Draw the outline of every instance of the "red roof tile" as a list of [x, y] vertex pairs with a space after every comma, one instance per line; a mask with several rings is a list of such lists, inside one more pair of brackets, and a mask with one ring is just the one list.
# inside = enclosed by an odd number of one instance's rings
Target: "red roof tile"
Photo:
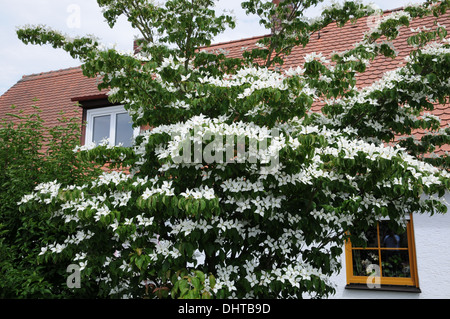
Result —
[[[369, 26], [372, 18], [368, 17], [360, 18], [355, 24], [348, 23], [342, 28], [337, 27], [336, 24], [331, 24], [320, 31], [320, 37], [319, 33], [313, 34], [308, 45], [304, 48], [300, 46], [294, 48], [291, 53], [285, 60], [283, 68], [296, 67], [305, 63], [304, 56], [315, 51], [317, 53], [321, 52], [325, 57], [329, 57], [335, 52], [341, 52], [353, 48], [354, 44], [362, 40], [363, 34], [370, 30]], [[413, 34], [410, 29], [415, 29], [421, 26], [432, 27], [435, 20], [436, 19], [432, 16], [421, 19], [417, 19], [410, 22], [410, 26], [400, 28], [400, 35], [392, 42], [398, 53], [398, 57], [394, 59], [379, 57], [375, 60], [364, 74], [360, 75], [359, 80], [360, 86], [365, 86], [380, 78], [386, 71], [395, 69], [405, 64], [404, 58], [408, 55], [413, 47], [407, 45], [406, 40]], [[251, 49], [256, 47], [255, 44], [257, 40], [270, 35], [262, 36], [215, 44], [203, 50], [212, 51], [222, 49], [227, 51], [229, 57], [240, 57], [244, 48]], [[450, 13], [439, 18], [439, 22], [444, 25], [450, 25]], [[386, 14], [396, 10], [385, 11]]]
[[59, 113], [64, 112], [66, 116], [70, 117], [75, 116], [79, 117], [81, 122], [81, 115], [80, 108], [75, 106], [77, 100], [72, 98], [92, 96], [98, 98], [100, 93], [97, 87], [97, 80], [85, 77], [82, 73], [80, 66], [56, 71], [47, 72], [25, 76], [0, 97], [0, 118], [5, 118], [7, 113], [11, 112], [10, 106], [13, 105], [24, 111], [24, 115], [34, 112], [32, 105], [39, 107], [42, 111], [41, 116], [46, 121], [46, 125], [52, 126], [58, 124]]
[[[283, 67], [285, 69], [294, 68], [303, 65], [305, 55], [315, 52], [317, 53], [321, 52], [324, 56], [329, 58], [334, 52], [342, 52], [353, 48], [355, 43], [361, 41], [365, 32], [369, 31], [369, 25], [373, 21], [371, 17], [363, 17], [353, 24], [348, 23], [342, 28], [337, 27], [336, 24], [331, 24], [321, 30], [320, 34], [314, 34], [305, 48], [299, 46], [294, 48], [291, 53], [285, 60]], [[364, 87], [369, 85], [380, 79], [388, 71], [394, 70], [402, 66], [406, 63], [405, 59], [413, 48], [407, 44], [407, 38], [414, 34], [410, 29], [416, 29], [420, 26], [432, 27], [436, 18], [433, 16], [412, 20], [408, 27], [401, 27], [399, 35], [392, 43], [397, 51], [398, 55], [395, 59], [380, 57], [371, 62], [365, 73], [357, 74], [357, 86]], [[255, 44], [257, 40], [269, 35], [216, 44], [204, 49], [210, 51], [222, 49], [227, 51], [229, 57], [238, 57], [242, 56], [243, 48], [251, 49], [256, 47]], [[435, 111], [437, 115], [442, 117], [442, 126], [447, 126], [450, 122], [450, 109], [446, 106], [438, 106]], [[450, 13], [438, 18], [440, 25], [450, 25]], [[313, 107], [313, 111], [319, 111], [322, 104], [317, 102]], [[385, 15], [402, 8], [393, 10], [385, 11]]]

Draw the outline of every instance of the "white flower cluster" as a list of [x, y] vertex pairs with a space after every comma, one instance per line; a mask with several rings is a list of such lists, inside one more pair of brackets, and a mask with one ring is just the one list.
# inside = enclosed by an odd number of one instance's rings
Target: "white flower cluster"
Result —
[[[446, 38], [442, 42], [433, 42], [428, 44], [428, 45], [421, 49], [421, 53], [423, 54], [427, 54], [435, 56], [433, 61], [438, 63], [438, 60], [445, 59], [445, 56], [449, 54], [450, 52], [450, 39]], [[406, 61], [410, 61], [410, 56], [408, 56]]]
[[166, 68], [170, 68], [171, 69], [176, 70], [184, 65], [184, 62], [187, 60], [184, 58], [179, 57], [177, 58], [173, 58], [175, 57], [171, 55], [168, 57], [164, 57], [160, 67], [159, 67], [155, 70], [159, 73]]
[[261, 192], [265, 191], [264, 183], [260, 180], [253, 182], [252, 182], [244, 177], [238, 177], [240, 178], [224, 180], [220, 186], [222, 187], [225, 192], [239, 193], [244, 192]]
[[[98, 146], [102, 146], [107, 148], [108, 149], [113, 149], [117, 147], [122, 147], [123, 145], [124, 144], [120, 143], [116, 145], [112, 143], [111, 143], [109, 138], [105, 138], [98, 142], [99, 143], [93, 142], [88, 142], [83, 145], [82, 146], [78, 145], [73, 149], [74, 154], [75, 153], [79, 151], [88, 151], [93, 149], [97, 147]], [[124, 153], [119, 157], [125, 158], [125, 157]]]
[[[274, 135], [279, 131], [274, 131], [270, 130], [266, 127], [261, 127], [251, 123], [246, 123], [241, 121], [230, 124], [223, 123], [221, 118], [213, 119], [207, 118], [203, 115], [195, 116], [184, 123], [180, 123], [160, 126], [143, 133], [143, 142], [136, 146], [135, 153], [143, 158], [138, 163], [144, 162], [146, 151], [145, 145], [147, 144], [151, 135], [158, 134], [168, 134], [173, 138], [165, 145], [159, 145], [155, 152], [159, 159], [165, 159], [170, 157], [176, 163], [167, 163], [161, 167], [160, 171], [165, 171], [173, 167], [179, 167], [181, 164], [186, 165], [193, 165], [201, 169], [203, 165], [198, 165], [197, 156], [193, 160], [189, 156], [186, 161], [184, 156], [179, 156], [181, 150], [185, 150], [196, 155], [196, 150], [192, 145], [198, 145], [209, 136], [215, 136], [214, 147], [215, 152], [222, 152], [227, 155], [229, 151], [230, 147], [237, 147], [234, 142], [234, 137], [247, 138], [252, 141], [248, 150], [244, 150], [242, 154], [248, 157], [252, 157], [254, 161], [260, 161], [263, 163], [267, 163], [277, 156], [278, 151], [284, 146], [284, 138]], [[207, 153], [204, 149], [199, 151], [198, 157], [215, 161], [217, 158]], [[234, 153], [227, 161], [234, 162]], [[224, 158], [218, 158], [218, 163], [222, 162]], [[267, 145], [269, 140], [271, 140], [271, 144]], [[259, 142], [259, 148], [256, 147]], [[195, 134], [191, 134], [192, 130]]]
[[269, 213], [269, 217], [277, 208], [281, 208], [281, 202], [287, 197], [283, 196], [278, 196], [276, 197], [270, 194], [265, 196], [257, 196], [254, 200], [253, 198], [237, 199], [228, 195], [224, 203], [229, 204], [236, 204], [236, 212], [243, 212], [247, 210], [251, 210], [256, 214], [258, 214], [264, 217], [267, 211]]
[[131, 57], [139, 61], [144, 62], [150, 61], [152, 58], [151, 54], [147, 52], [141, 52], [143, 51], [136, 52], [133, 50], [117, 50], [116, 48], [116, 52], [120, 55], [124, 56]]
[[245, 116], [255, 116], [259, 114], [270, 114], [272, 113], [272, 109], [266, 104], [267, 103], [261, 102], [252, 109], [246, 112]]
[[[381, 32], [380, 28], [381, 24], [382, 24], [389, 20], [398, 20], [403, 17], [406, 17], [410, 22], [411, 18], [411, 15], [407, 12], [403, 10], [399, 10], [401, 11], [394, 11], [391, 13], [382, 17], [374, 23], [372, 27], [369, 31], [369, 34]], [[397, 29], [399, 28], [398, 26]]]
[[308, 63], [313, 61], [317, 59], [319, 61], [323, 64], [329, 64], [330, 62], [329, 60], [325, 58], [321, 52], [317, 53], [315, 51], [304, 56], [305, 62]]
[[109, 185], [113, 184], [117, 186], [123, 182], [130, 181], [128, 180], [132, 177], [130, 175], [123, 172], [111, 171], [113, 172], [105, 172], [101, 175], [94, 181], [92, 182], [91, 186], [94, 187], [99, 187], [105, 185]]
[[262, 232], [257, 227], [249, 228], [247, 226], [248, 222], [235, 219], [225, 219], [222, 217], [217, 216], [213, 216], [210, 220], [206, 220], [202, 219], [198, 220], [194, 220], [186, 219], [179, 222], [170, 226], [172, 229], [169, 234], [187, 236], [196, 230], [200, 230], [204, 233], [206, 233], [212, 229], [214, 229], [218, 231], [220, 238], [221, 233], [233, 229], [235, 229], [240, 236], [245, 239], [247, 237], [255, 237]]
[[120, 207], [127, 206], [127, 204], [131, 197], [132, 192], [130, 191], [125, 192], [121, 191], [116, 191], [111, 195], [112, 199], [111, 205], [112, 203], [113, 207]]
[[197, 229], [202, 230], [205, 234], [210, 228], [211, 230], [213, 226], [209, 225], [205, 220], [195, 221], [187, 219], [181, 221], [177, 224], [171, 225], [172, 230], [169, 234], [177, 235], [179, 234], [183, 234], [183, 236], [188, 236], [189, 234]]
[[178, 101], [172, 102], [169, 105], [165, 106], [169, 108], [182, 109], [188, 110], [190, 109], [190, 105], [185, 102], [186, 101], [182, 101], [176, 100]]
[[57, 243], [55, 242], [46, 246], [42, 247], [39, 255], [43, 255], [49, 251], [53, 253], [61, 253], [64, 249], [68, 247], [68, 245], [76, 245], [80, 244], [83, 240], [87, 240], [91, 238], [95, 234], [90, 231], [85, 232], [81, 230], [74, 235], [67, 237], [62, 244]]
[[[263, 269], [258, 277], [255, 270], [259, 264], [256, 259], [252, 261], [247, 261], [243, 266], [246, 272], [245, 279], [249, 282], [251, 287], [260, 286], [268, 287], [271, 282], [275, 281], [279, 281], [285, 284], [289, 284], [293, 287], [299, 288], [301, 280], [311, 280], [312, 276], [316, 276], [321, 280], [327, 282], [329, 278], [323, 274], [320, 270], [316, 269], [306, 262], [302, 261], [298, 261], [283, 267], [279, 267], [274, 263], [271, 271], [264, 271]], [[229, 278], [230, 271], [227, 274]]]
[[237, 289], [235, 285], [235, 281], [232, 279], [233, 275], [238, 273], [239, 271], [239, 267], [237, 266], [221, 266], [219, 265], [216, 270], [217, 271], [216, 282], [216, 283], [213, 289], [213, 290], [216, 294], [219, 289], [227, 288], [230, 292], [238, 290]]
[[[51, 203], [58, 195], [61, 185], [57, 180], [45, 183], [38, 184], [35, 188], [33, 193], [24, 195], [21, 200], [16, 204], [21, 205], [33, 200], [37, 200], [39, 202], [47, 204]], [[45, 195], [43, 200], [40, 195]]]
[[318, 210], [314, 209], [309, 213], [315, 218], [316, 218], [326, 222], [323, 225], [323, 230], [327, 232], [331, 230], [331, 228], [328, 224], [333, 224], [333, 226], [338, 225], [343, 225], [341, 224], [347, 225], [349, 226], [353, 224], [353, 217], [351, 214], [347, 214], [340, 216], [339, 216], [334, 213], [327, 213], [322, 209]]
[[174, 245], [171, 241], [167, 240], [158, 240], [155, 244], [155, 251], [149, 254], [150, 257], [152, 261], [157, 261], [161, 256], [163, 260], [169, 256], [176, 259], [177, 258], [181, 256], [181, 254], [178, 249], [174, 247]]
[[142, 195], [142, 199], [147, 199], [153, 195], [156, 194], [162, 194], [168, 196], [174, 196], [174, 190], [172, 187], [172, 181], [164, 181], [162, 185], [158, 187], [153, 186], [152, 188], [146, 188], [146, 189]]
[[304, 238], [302, 230], [297, 229], [283, 229], [284, 233], [280, 237], [276, 239], [269, 236], [268, 235], [265, 241], [261, 243], [261, 246], [268, 250], [270, 254], [276, 254], [289, 255], [292, 253], [292, 249], [297, 248], [304, 242]]
[[256, 90], [267, 88], [275, 88], [281, 90], [286, 90], [287, 86], [284, 82], [285, 76], [279, 73], [266, 68], [254, 67], [247, 67], [239, 70], [234, 75], [227, 75], [222, 78], [207, 76], [199, 78], [199, 82], [221, 87], [233, 87], [242, 86], [246, 84], [251, 86], [243, 90], [245, 91], [238, 95], [238, 99], [242, 99], [249, 96]]
[[191, 190], [187, 188], [184, 192], [180, 193], [180, 195], [186, 198], [190, 198], [199, 199], [204, 198], [209, 200], [215, 198], [215, 196], [214, 189], [213, 189], [203, 185], [198, 188], [196, 188]]

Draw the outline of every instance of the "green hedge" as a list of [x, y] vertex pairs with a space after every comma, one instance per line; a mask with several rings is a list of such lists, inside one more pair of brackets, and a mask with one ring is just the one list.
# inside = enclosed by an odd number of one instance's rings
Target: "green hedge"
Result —
[[41, 246], [64, 236], [65, 230], [52, 225], [47, 211], [19, 212], [17, 204], [25, 194], [31, 193], [37, 184], [57, 179], [60, 184], [83, 184], [101, 171], [91, 164], [79, 160], [73, 150], [80, 142], [81, 130], [80, 119], [75, 117], [67, 118], [61, 112], [58, 126], [47, 127], [40, 115], [41, 109], [34, 107], [34, 113], [26, 115], [13, 106], [7, 119], [1, 119], [0, 126], [0, 298], [67, 298], [73, 296], [73, 292], [67, 288], [66, 279], [68, 275], [66, 268], [69, 263], [49, 264], [38, 264], [37, 259]]

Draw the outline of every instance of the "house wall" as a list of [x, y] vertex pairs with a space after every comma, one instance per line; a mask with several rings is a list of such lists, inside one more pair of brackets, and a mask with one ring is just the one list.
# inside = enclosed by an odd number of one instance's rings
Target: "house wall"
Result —
[[[420, 293], [383, 291], [375, 291], [374, 289], [364, 290], [359, 290], [345, 289], [346, 284], [345, 261], [345, 252], [342, 256], [343, 267], [341, 273], [333, 277], [333, 282], [337, 285], [336, 294], [330, 298], [374, 299], [445, 299], [450, 298], [450, 205], [447, 214], [436, 214], [434, 215], [414, 214], [413, 217], [415, 242], [416, 246], [416, 252]], [[446, 199], [450, 203], [450, 196], [448, 193]]]

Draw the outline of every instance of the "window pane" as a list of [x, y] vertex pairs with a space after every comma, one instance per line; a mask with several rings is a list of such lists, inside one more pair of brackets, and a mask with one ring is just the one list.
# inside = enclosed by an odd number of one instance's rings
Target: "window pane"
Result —
[[358, 242], [352, 246], [354, 247], [363, 248], [367, 247], [374, 248], [378, 248], [378, 239], [377, 226], [375, 225], [365, 232], [364, 233], [365, 239], [361, 239], [356, 241]]
[[355, 276], [369, 276], [372, 272], [374, 268], [373, 265], [375, 265], [379, 267], [379, 263], [378, 250], [374, 250], [366, 249], [362, 250], [358, 249], [352, 251], [353, 255], [353, 272]]
[[396, 233], [392, 230], [389, 228], [387, 220], [382, 222], [380, 222], [380, 243], [381, 247], [394, 248], [407, 248], [408, 246], [407, 233], [406, 231], [402, 233]]
[[366, 232], [367, 243], [367, 247], [378, 247], [378, 233], [377, 226], [374, 226]]
[[97, 116], [93, 118], [94, 123], [93, 124], [93, 142], [97, 143], [97, 144], [104, 139], [110, 137], [110, 115], [105, 115], [103, 116]]
[[411, 277], [409, 259], [409, 255], [407, 250], [384, 250], [381, 252], [382, 266], [382, 275], [386, 277]]
[[132, 146], [133, 138], [133, 133], [132, 120], [128, 113], [120, 113], [116, 115], [116, 137], [115, 144], [117, 145], [121, 142], [123, 146], [127, 147]]

